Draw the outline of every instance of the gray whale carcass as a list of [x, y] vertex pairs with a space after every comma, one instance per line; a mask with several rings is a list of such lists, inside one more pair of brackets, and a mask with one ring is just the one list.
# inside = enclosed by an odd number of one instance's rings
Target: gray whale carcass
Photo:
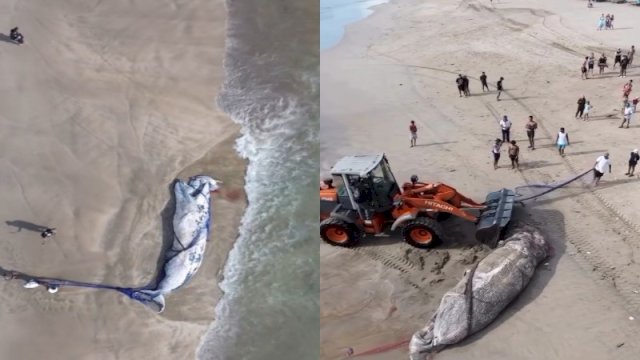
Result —
[[133, 291], [130, 296], [158, 312], [163, 312], [165, 305], [164, 296], [189, 282], [200, 266], [205, 252], [205, 247], [209, 233], [211, 218], [210, 198], [212, 192], [218, 190], [218, 181], [208, 176], [195, 176], [190, 178], [188, 182], [176, 181], [174, 188], [176, 203], [176, 208], [173, 220], [173, 226], [174, 236], [172, 246], [166, 252], [163, 273], [160, 277], [155, 289], [141, 289]]
[[462, 280], [444, 295], [438, 308], [426, 326], [414, 334], [410, 342], [410, 360], [424, 360], [428, 354], [437, 352], [446, 346], [458, 343], [467, 337], [481, 330], [491, 323], [520, 293], [528, 284], [540, 262], [549, 256], [551, 248], [538, 230], [529, 226], [520, 226], [505, 242], [504, 246], [497, 248], [470, 270], [466, 271]]

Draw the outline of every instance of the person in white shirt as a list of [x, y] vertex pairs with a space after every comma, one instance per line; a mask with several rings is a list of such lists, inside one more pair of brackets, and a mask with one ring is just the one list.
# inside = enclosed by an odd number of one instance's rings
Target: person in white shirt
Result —
[[589, 119], [589, 114], [592, 108], [593, 108], [591, 104], [590, 105], [590, 101], [586, 101], [585, 108], [584, 106], [583, 120], [585, 121]]
[[609, 154], [608, 152], [603, 155], [597, 158], [597, 159], [594, 165], [594, 175], [595, 185], [597, 186], [601, 178], [604, 174], [607, 168], [610, 174], [611, 172], [612, 167], [609, 158]]
[[510, 143], [510, 128], [512, 124], [506, 115], [505, 114], [502, 120], [501, 120], [499, 125], [500, 125], [502, 133], [502, 142]]
[[565, 154], [565, 148], [570, 144], [569, 139], [568, 133], [566, 132], [564, 128], [560, 128], [560, 130], [556, 138], [556, 143], [558, 147], [559, 155], [564, 156]]
[[500, 158], [501, 152], [501, 147], [502, 143], [500, 139], [496, 139], [491, 151], [493, 155], [494, 161], [493, 166], [494, 164], [494, 169], [495, 171], [498, 167], [498, 162]]
[[626, 128], [629, 128], [631, 117], [632, 119], [633, 111], [633, 107], [630, 102], [627, 101], [625, 104], [624, 111], [623, 120], [619, 128], [623, 128], [623, 127], [626, 121]]

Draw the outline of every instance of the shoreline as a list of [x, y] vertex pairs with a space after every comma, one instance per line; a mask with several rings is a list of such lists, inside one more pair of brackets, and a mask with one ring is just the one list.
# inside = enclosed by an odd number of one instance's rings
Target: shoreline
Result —
[[[376, 2], [375, 4], [359, 8], [358, 10], [368, 12], [370, 13], [364, 15], [360, 14], [356, 16], [356, 19], [344, 20], [340, 22], [343, 23], [339, 26], [333, 25], [329, 26], [332, 30], [325, 30], [326, 36], [330, 34], [335, 34], [339, 27], [341, 34], [337, 40], [333, 40], [331, 45], [327, 46], [327, 45], [321, 46], [321, 52], [327, 51], [332, 49], [339, 45], [344, 40], [348, 27], [355, 23], [362, 21], [373, 15], [378, 8], [391, 2], [393, 0], [366, 0], [372, 2]], [[336, 7], [343, 7], [346, 5], [341, 4], [337, 6], [333, 5], [326, 6], [334, 11]], [[352, 6], [357, 7], [362, 5], [356, 5], [361, 1], [355, 1], [352, 3], [345, 6]], [[337, 36], [332, 35], [331, 38], [335, 38]], [[322, 27], [322, 19], [321, 21], [321, 29]], [[322, 37], [322, 31], [320, 36]], [[322, 45], [322, 38], [321, 42]]]
[[[500, 187], [515, 187], [524, 183], [560, 181], [590, 166], [599, 152], [610, 151], [615, 159], [614, 170], [623, 168], [626, 152], [634, 148], [634, 134], [616, 132], [618, 119], [605, 117], [619, 107], [616, 94], [624, 81], [609, 74], [586, 81], [579, 80], [579, 62], [584, 53], [606, 50], [611, 60], [613, 48], [627, 48], [633, 43], [631, 26], [640, 19], [640, 12], [630, 11], [616, 18], [617, 32], [594, 32], [598, 14], [623, 10], [614, 3], [596, 3], [592, 10], [582, 3], [560, 3], [532, 4], [518, 0], [488, 7], [488, 2], [439, 0], [426, 4], [418, 1], [392, 2], [365, 19], [350, 25], [340, 44], [322, 52], [322, 171], [341, 155], [385, 151], [398, 181], [417, 173], [423, 180], [445, 182], [475, 200]], [[538, 222], [557, 251], [546, 266], [539, 268], [527, 288], [488, 329], [438, 354], [436, 358], [461, 360], [479, 358], [559, 359], [615, 356], [620, 359], [634, 359], [640, 345], [635, 339], [640, 330], [634, 320], [640, 308], [632, 291], [640, 270], [635, 265], [633, 220], [633, 199], [622, 199], [616, 194], [633, 185], [614, 174], [609, 176], [609, 185], [590, 192], [576, 185], [549, 195], [522, 215], [529, 221]], [[356, 252], [321, 244], [322, 359], [342, 359], [350, 346], [357, 354], [405, 339], [426, 324], [444, 292], [457, 283], [463, 270], [486, 253], [473, 251], [472, 225], [457, 221], [447, 231], [449, 244], [424, 253], [397, 241], [370, 239]], [[510, 172], [504, 163], [494, 172], [488, 155], [492, 139], [498, 135], [491, 109], [509, 116], [515, 124], [514, 136], [521, 145], [521, 172]], [[505, 76], [504, 101], [495, 102], [495, 92], [479, 93], [480, 84], [472, 79], [470, 98], [459, 98], [455, 90], [455, 75], [459, 72], [475, 77], [486, 70], [492, 86], [497, 76]], [[566, 110], [582, 92], [598, 107], [598, 121], [578, 122]], [[531, 112], [544, 130], [540, 130], [540, 149], [525, 152], [520, 126]], [[549, 138], [560, 125], [568, 128], [574, 143], [565, 159], [557, 160]], [[419, 147], [410, 150], [405, 125], [415, 119], [419, 129]], [[406, 347], [362, 358], [389, 360], [407, 357]], [[464, 28], [450, 25], [464, 20]], [[611, 139], [602, 145], [602, 133]], [[634, 66], [629, 77], [639, 71]]]

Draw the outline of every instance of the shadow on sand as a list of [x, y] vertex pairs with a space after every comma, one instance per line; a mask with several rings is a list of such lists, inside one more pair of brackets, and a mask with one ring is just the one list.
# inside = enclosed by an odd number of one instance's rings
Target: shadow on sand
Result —
[[19, 45], [19, 44], [12, 40], [9, 36], [4, 34], [5, 33], [0, 33], [0, 41], [6, 42], [15, 45]]
[[10, 221], [5, 221], [6, 225], [11, 227], [15, 227], [17, 229], [14, 233], [20, 232], [24, 229], [25, 230], [41, 233], [42, 232], [48, 228], [47, 226], [35, 224], [27, 221], [21, 220], [12, 220]]
[[[149, 283], [141, 287], [136, 287], [136, 289], [154, 289], [159, 281], [164, 277], [165, 273], [164, 266], [166, 262], [165, 258], [167, 251], [171, 248], [174, 238], [173, 221], [173, 217], [175, 210], [176, 203], [174, 189], [175, 183], [179, 180], [175, 180], [168, 186], [169, 200], [165, 206], [161, 213], [162, 229], [162, 249], [158, 258], [155, 273]], [[19, 228], [17, 232], [25, 229], [30, 231], [39, 232], [43, 231], [48, 227], [21, 220], [13, 220], [11, 221], [6, 221], [6, 225]], [[5, 269], [0, 266], [0, 276], [12, 275], [12, 279], [21, 279], [26, 281], [32, 279], [43, 279], [45, 284], [48, 277], [31, 275], [17, 271]]]

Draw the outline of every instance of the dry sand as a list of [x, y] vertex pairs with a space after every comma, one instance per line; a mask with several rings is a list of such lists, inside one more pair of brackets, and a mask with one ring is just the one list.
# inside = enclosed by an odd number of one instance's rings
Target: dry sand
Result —
[[[555, 248], [555, 256], [539, 269], [527, 289], [489, 329], [437, 355], [435, 359], [636, 359], [640, 349], [640, 293], [640, 222], [636, 219], [639, 179], [624, 176], [629, 152], [637, 146], [639, 126], [634, 122], [631, 129], [619, 129], [622, 84], [638, 76], [640, 69], [634, 65], [623, 80], [609, 69], [605, 76], [581, 81], [579, 70], [585, 55], [606, 51], [611, 65], [615, 48], [628, 49], [637, 40], [635, 28], [640, 21], [640, 8], [599, 2], [590, 10], [582, 0], [536, 2], [535, 8], [530, 1], [408, 0], [380, 6], [372, 16], [349, 27], [341, 44], [321, 54], [322, 169], [326, 171], [339, 156], [356, 153], [386, 152], [397, 178], [406, 181], [412, 173], [424, 180], [446, 182], [473, 199], [483, 200], [486, 193], [501, 188], [564, 179], [590, 168], [599, 154], [610, 151], [614, 173], [606, 174], [596, 191], [576, 183], [522, 210], [518, 216], [542, 227]], [[321, 347], [323, 359], [342, 359], [348, 346], [357, 353], [406, 339], [427, 322], [444, 292], [458, 281], [468, 265], [488, 252], [472, 245], [473, 225], [455, 219], [448, 223], [445, 245], [431, 251], [419, 251], [401, 243], [398, 236], [370, 239], [354, 251], [321, 245]], [[495, 116], [509, 115], [514, 124], [512, 134], [521, 146], [521, 172], [511, 170], [504, 150], [499, 170], [492, 169], [490, 150], [493, 139], [500, 135]], [[531, 113], [539, 123], [537, 150], [528, 151], [524, 123]], [[574, 120], [576, 99], [583, 94], [593, 103], [592, 121]], [[552, 145], [560, 126], [568, 129], [572, 143], [563, 159]], [[455, 83], [458, 72], [470, 75], [472, 97], [459, 98]], [[616, 13], [615, 31], [595, 30], [600, 13]], [[375, 359], [404, 359], [408, 353], [406, 347], [366, 358]], [[409, 148], [408, 121], [415, 120], [419, 128], [418, 147]], [[482, 95], [478, 78], [482, 70], [486, 72], [493, 92]], [[495, 101], [495, 83], [501, 75], [505, 77], [502, 101]]]
[[[235, 192], [238, 198], [215, 196], [212, 234], [203, 266], [189, 285], [167, 298], [167, 310], [159, 315], [115, 292], [62, 288], [55, 296], [40, 290], [24, 290], [19, 282], [1, 282], [0, 359], [193, 359], [199, 338], [212, 320], [219, 292], [216, 279], [234, 240], [245, 203], [242, 191], [245, 162], [236, 157], [233, 144], [239, 128], [214, 107], [223, 74], [225, 11], [224, 1], [10, 1], [2, 1], [1, 22], [5, 40], [10, 28], [18, 25], [27, 42], [20, 47], [4, 40], [0, 42], [0, 201], [0, 217], [3, 221], [0, 266], [37, 275], [134, 287], [148, 283], [154, 276], [163, 244], [171, 237], [162, 222], [172, 218], [169, 186], [174, 178], [206, 173], [224, 181], [227, 192]], [[56, 238], [42, 246], [36, 226], [57, 226]], [[14, 224], [25, 226], [20, 232]]]

